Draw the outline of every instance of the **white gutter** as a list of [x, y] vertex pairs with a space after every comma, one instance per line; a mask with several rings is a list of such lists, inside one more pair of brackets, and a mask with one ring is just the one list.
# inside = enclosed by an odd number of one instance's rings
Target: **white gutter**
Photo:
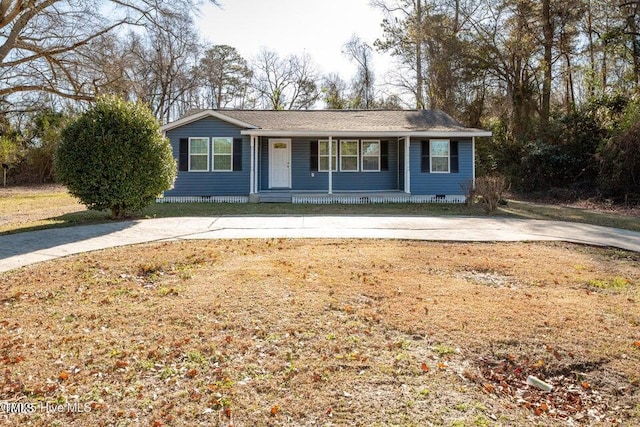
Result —
[[321, 131], [303, 130], [299, 131], [283, 130], [253, 129], [241, 130], [242, 135], [268, 136], [277, 137], [335, 137], [339, 138], [356, 137], [364, 138], [369, 137], [404, 137], [408, 135], [415, 138], [436, 138], [491, 137], [493, 132], [488, 131], [478, 130], [456, 131], [457, 130], [445, 131], [418, 131], [414, 132], [400, 131]]

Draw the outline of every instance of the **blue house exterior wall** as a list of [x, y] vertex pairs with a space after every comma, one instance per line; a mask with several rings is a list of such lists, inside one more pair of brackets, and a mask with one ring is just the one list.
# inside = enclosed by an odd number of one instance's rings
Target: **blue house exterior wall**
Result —
[[[179, 158], [179, 142], [181, 138], [198, 137], [208, 137], [211, 151], [211, 141], [213, 137], [242, 138], [242, 170], [229, 172], [211, 172], [212, 157], [209, 155], [209, 171], [203, 172], [179, 171], [173, 188], [165, 192], [165, 196], [248, 196], [250, 191], [250, 137], [241, 135], [243, 128], [213, 117], [206, 117], [167, 131], [166, 135], [170, 139], [174, 157]], [[459, 165], [459, 173], [421, 173], [421, 139], [413, 138], [410, 145], [410, 193], [414, 195], [465, 195], [460, 184], [473, 178], [473, 152], [471, 139], [458, 139]], [[397, 138], [375, 137], [366, 137], [388, 142], [389, 151], [388, 156], [389, 166], [388, 171], [370, 172], [345, 172], [335, 171], [332, 175], [334, 192], [357, 191], [405, 191], [404, 168], [404, 143]], [[320, 138], [292, 138], [291, 164], [292, 170], [291, 191], [328, 192], [328, 172], [312, 171], [310, 166], [311, 142]], [[269, 137], [261, 137], [258, 163], [258, 191], [269, 191]]]
[[197, 172], [179, 171], [173, 188], [165, 192], [165, 196], [241, 196], [248, 195], [250, 191], [250, 137], [241, 135], [241, 128], [210, 116], [168, 131], [167, 136], [170, 140], [175, 160], [179, 158], [179, 142], [180, 138], [199, 137], [209, 137], [210, 153], [212, 149], [211, 142], [211, 137], [222, 137], [243, 138], [242, 171], [223, 172], [211, 171], [212, 156], [209, 156], [209, 172]]
[[473, 178], [473, 152], [471, 140], [458, 140], [459, 162], [459, 173], [425, 173], [421, 172], [421, 140], [412, 139], [410, 146], [410, 193], [416, 195], [465, 195], [461, 184], [468, 180]]
[[[389, 167], [387, 171], [369, 172], [346, 172], [334, 171], [332, 175], [332, 184], [334, 192], [347, 191], [379, 191], [398, 190], [398, 145], [397, 138], [369, 138], [365, 139], [389, 141]], [[311, 141], [318, 141], [318, 138], [292, 138], [291, 156], [292, 174], [291, 191], [319, 191], [326, 192], [328, 188], [328, 172], [312, 171], [310, 163]], [[269, 179], [268, 175], [269, 167], [269, 138], [260, 138], [260, 191], [269, 190]]]

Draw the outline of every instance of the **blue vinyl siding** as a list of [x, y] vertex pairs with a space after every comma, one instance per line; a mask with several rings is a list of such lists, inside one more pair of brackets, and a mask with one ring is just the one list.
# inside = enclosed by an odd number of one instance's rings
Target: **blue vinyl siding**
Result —
[[[389, 170], [376, 172], [347, 172], [333, 171], [333, 191], [382, 191], [398, 189], [398, 179], [397, 138], [366, 138], [384, 140], [389, 142]], [[318, 141], [318, 138], [292, 138], [291, 162], [292, 168], [292, 191], [328, 191], [328, 172], [310, 171], [310, 145], [312, 141]], [[269, 160], [268, 156], [269, 148], [269, 138], [260, 138], [260, 191], [269, 190]]]
[[179, 159], [179, 142], [180, 138], [199, 137], [208, 137], [211, 145], [211, 137], [222, 137], [243, 138], [242, 150], [242, 171], [211, 172], [212, 160], [212, 148], [210, 144], [209, 172], [195, 172], [179, 171], [173, 188], [163, 193], [167, 196], [205, 196], [248, 195], [250, 190], [250, 141], [248, 136], [243, 137], [240, 133], [242, 129], [221, 120], [212, 117], [208, 117], [168, 131], [167, 136], [171, 142], [174, 158]]
[[[241, 135], [242, 128], [212, 117], [208, 117], [167, 131], [167, 136], [171, 142], [174, 158], [179, 159], [179, 142], [181, 138], [197, 137], [207, 137], [211, 145], [211, 137], [242, 138], [242, 171], [216, 172], [211, 171], [212, 157], [210, 144], [209, 172], [195, 172], [179, 171], [174, 188], [165, 192], [165, 196], [233, 196], [248, 195], [250, 190], [250, 137]], [[458, 139], [459, 163], [459, 173], [421, 173], [421, 139], [413, 138], [410, 145], [411, 169], [410, 193], [417, 195], [459, 195], [463, 194], [460, 184], [472, 178], [473, 168], [472, 143], [470, 139]], [[383, 191], [404, 190], [404, 144], [399, 143], [398, 138], [365, 138], [388, 141], [388, 170], [376, 172], [343, 172], [337, 171], [333, 173], [333, 192], [358, 191]], [[292, 178], [291, 191], [311, 191], [326, 192], [328, 188], [328, 172], [311, 171], [310, 162], [311, 142], [320, 138], [292, 138], [291, 155]], [[258, 179], [259, 192], [269, 190], [269, 137], [260, 137], [259, 140]]]
[[473, 178], [473, 165], [472, 140], [458, 140], [459, 162], [459, 173], [425, 173], [421, 172], [421, 140], [412, 139], [410, 147], [410, 171], [411, 175], [410, 188], [411, 194], [420, 195], [434, 195], [438, 194], [451, 195], [465, 195], [461, 187], [461, 183]]

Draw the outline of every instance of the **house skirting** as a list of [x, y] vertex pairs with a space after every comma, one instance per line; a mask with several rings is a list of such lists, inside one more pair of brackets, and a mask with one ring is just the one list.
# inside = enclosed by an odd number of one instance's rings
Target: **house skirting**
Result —
[[156, 203], [249, 203], [249, 196], [166, 196], [162, 197], [156, 198]]
[[[386, 194], [380, 194], [354, 193], [350, 194], [289, 194], [290, 199], [292, 204], [379, 204], [402, 203], [437, 203], [448, 204], [465, 203], [465, 196], [461, 195], [410, 195], [402, 193]], [[168, 196], [155, 199], [157, 203], [249, 203], [250, 197], [246, 196]]]
[[322, 194], [292, 195], [292, 204], [378, 204], [401, 203], [465, 203], [465, 195], [420, 195], [398, 194], [368, 194]]

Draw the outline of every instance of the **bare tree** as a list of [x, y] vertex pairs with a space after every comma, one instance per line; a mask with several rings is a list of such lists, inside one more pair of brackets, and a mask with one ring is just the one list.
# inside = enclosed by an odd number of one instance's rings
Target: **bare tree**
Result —
[[347, 109], [349, 106], [349, 101], [347, 93], [347, 83], [337, 73], [333, 73], [326, 76], [325, 77], [322, 84], [322, 94], [326, 107], [330, 109]]
[[400, 71], [391, 76], [390, 82], [415, 97], [415, 107], [419, 109], [427, 107], [440, 109], [453, 113], [459, 106], [461, 92], [458, 87], [465, 76], [461, 74], [463, 53], [469, 42], [460, 34], [467, 24], [467, 9], [473, 9], [470, 1], [453, 0], [447, 1], [439, 0], [371, 0], [372, 5], [382, 10], [386, 16], [382, 23], [383, 37], [375, 41], [374, 46], [381, 51], [390, 52], [398, 61]]
[[197, 71], [199, 80], [205, 94], [206, 106], [210, 108], [224, 108], [231, 104], [236, 106], [242, 103], [248, 88], [252, 74], [246, 60], [233, 47], [225, 45], [215, 45], [205, 51], [204, 55], [200, 60]]
[[263, 103], [263, 107], [277, 110], [290, 109], [310, 109], [320, 97], [317, 81], [319, 80], [317, 69], [310, 57], [306, 54], [300, 56], [292, 55], [286, 58], [281, 58], [277, 52], [268, 50], [263, 48], [254, 60], [254, 73], [253, 86]]
[[44, 93], [75, 100], [92, 100], [95, 94], [95, 81], [87, 79], [85, 57], [81, 50], [101, 41], [116, 30], [130, 26], [147, 27], [160, 26], [165, 23], [163, 17], [176, 16], [183, 12], [190, 13], [200, 0], [76, 0], [72, 1], [56, 0], [1, 0], [0, 5], [0, 89], [0, 98], [19, 104], [25, 97], [11, 97], [17, 94]]
[[163, 122], [167, 122], [184, 114], [190, 107], [181, 103], [184, 94], [197, 86], [197, 77], [193, 70], [197, 63], [200, 53], [199, 38], [192, 22], [186, 16], [166, 17], [168, 31], [163, 30], [153, 31], [150, 35], [146, 52], [146, 57], [140, 56], [140, 65], [144, 67], [146, 62], [150, 70], [151, 78], [149, 82], [151, 90], [147, 92], [148, 102], [156, 116]]
[[420, 29], [424, 20], [425, 0], [371, 0], [372, 6], [379, 8], [385, 13], [385, 18], [382, 23], [384, 38], [375, 41], [374, 45], [378, 50], [391, 52], [393, 56], [397, 57], [413, 72], [413, 80], [401, 77], [399, 86], [409, 91], [415, 98], [417, 110], [425, 108], [424, 96], [423, 53], [423, 33]]
[[360, 108], [369, 109], [375, 107], [375, 101], [374, 82], [375, 78], [372, 63], [372, 49], [369, 45], [354, 34], [348, 42], [343, 46], [343, 54], [357, 64], [357, 71], [352, 83], [352, 104], [353, 108]]

